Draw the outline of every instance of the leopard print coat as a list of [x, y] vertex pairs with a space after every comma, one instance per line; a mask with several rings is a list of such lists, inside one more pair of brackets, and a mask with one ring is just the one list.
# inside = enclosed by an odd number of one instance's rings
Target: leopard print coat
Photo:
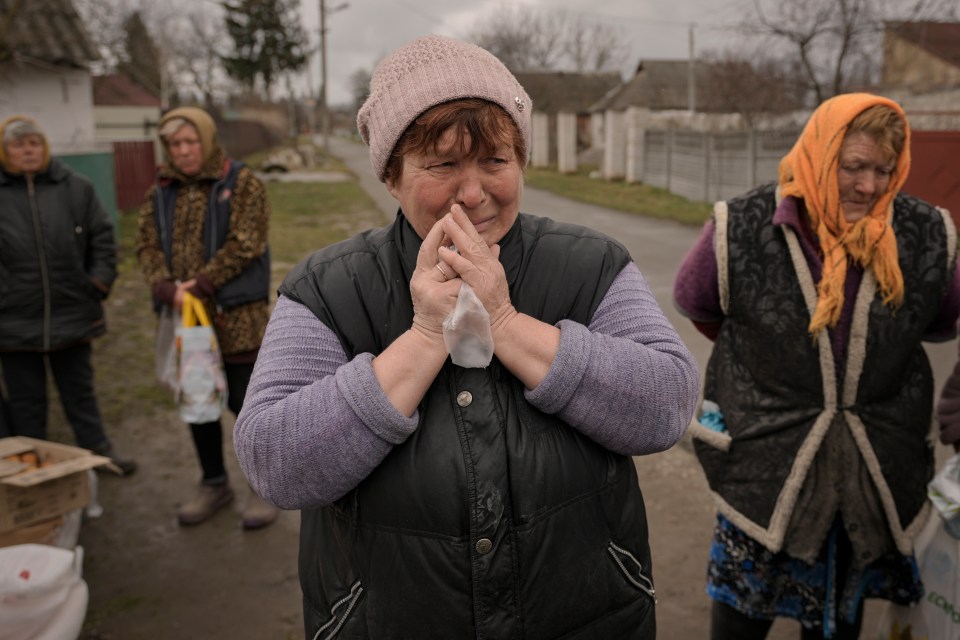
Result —
[[267, 249], [270, 209], [265, 187], [249, 168], [244, 167], [240, 170], [232, 199], [230, 225], [226, 242], [209, 261], [205, 260], [203, 230], [212, 186], [220, 177], [226, 154], [218, 146], [204, 164], [199, 174], [191, 177], [185, 176], [169, 164], [164, 164], [158, 173], [158, 178], [173, 180], [178, 186], [173, 218], [172, 251], [170, 263], [166, 261], [154, 215], [156, 184], [150, 188], [140, 209], [136, 245], [137, 253], [142, 271], [157, 300], [169, 306], [176, 281], [185, 281], [195, 278], [207, 287], [198, 287], [214, 326], [225, 362], [252, 362], [261, 343], [269, 317], [269, 303], [267, 299], [244, 304], [228, 309], [217, 308], [209, 294], [234, 278], [253, 260]]

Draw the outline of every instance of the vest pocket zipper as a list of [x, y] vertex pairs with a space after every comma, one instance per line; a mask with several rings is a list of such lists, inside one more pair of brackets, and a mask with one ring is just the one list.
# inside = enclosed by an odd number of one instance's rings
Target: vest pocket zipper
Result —
[[[329, 640], [337, 636], [357, 604], [364, 591], [362, 586], [358, 580], [350, 587], [350, 593], [334, 603], [330, 610], [331, 618], [319, 628], [313, 636], [312, 640], [321, 640], [321, 635], [324, 640]], [[338, 609], [342, 609], [342, 615], [338, 616]], [[327, 635], [323, 636], [326, 631], [330, 631]]]
[[644, 574], [642, 565], [632, 553], [611, 541], [608, 546], [607, 550], [625, 578], [628, 582], [649, 596], [656, 605], [657, 601], [653, 581]]

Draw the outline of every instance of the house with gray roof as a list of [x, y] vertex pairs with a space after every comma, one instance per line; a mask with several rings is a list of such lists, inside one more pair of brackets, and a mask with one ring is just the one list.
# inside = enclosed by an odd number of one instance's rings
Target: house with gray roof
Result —
[[113, 153], [110, 146], [96, 142], [92, 84], [90, 64], [99, 59], [99, 53], [89, 37], [80, 17], [70, 0], [0, 0], [0, 121], [14, 114], [28, 115], [36, 119], [46, 134], [52, 152], [67, 164], [90, 179], [106, 209], [116, 220], [116, 206]]
[[960, 23], [919, 21], [915, 22], [886, 22], [884, 33], [884, 52], [881, 85], [889, 89], [906, 90], [919, 94], [933, 91], [960, 87]]
[[70, 0], [0, 0], [0, 119], [16, 114], [25, 114], [36, 118], [46, 132], [54, 153], [84, 149], [94, 143], [94, 123], [90, 63], [99, 59], [99, 55], [88, 35], [76, 10]]
[[633, 76], [590, 106], [594, 140], [601, 140], [603, 173], [605, 177], [634, 179], [628, 162], [634, 153], [628, 147], [637, 141], [632, 139], [648, 129], [682, 128], [703, 131], [719, 131], [743, 128], [742, 119], [733, 106], [710, 88], [715, 64], [699, 60], [693, 61], [685, 60], [640, 60]]
[[551, 71], [547, 72], [519, 72], [514, 75], [530, 96], [533, 103], [533, 138], [532, 161], [535, 167], [556, 163], [563, 171], [574, 170], [578, 151], [591, 147], [590, 106], [622, 82], [620, 74], [615, 72], [586, 72]]
[[913, 129], [959, 131], [960, 127], [960, 23], [922, 21], [918, 22], [889, 22], [885, 23], [883, 58], [880, 87], [882, 93], [898, 101], [907, 112]]

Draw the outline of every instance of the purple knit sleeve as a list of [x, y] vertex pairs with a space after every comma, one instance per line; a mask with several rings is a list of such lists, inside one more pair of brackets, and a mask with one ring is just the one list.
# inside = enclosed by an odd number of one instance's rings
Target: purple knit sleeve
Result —
[[416, 429], [419, 416], [405, 417], [388, 401], [373, 372], [371, 354], [361, 354], [349, 362], [336, 335], [303, 305], [281, 296], [272, 314], [241, 411], [234, 428], [234, 443], [240, 464], [252, 487], [266, 500], [287, 510], [325, 506], [347, 493], [375, 469], [394, 446], [402, 442]]
[[685, 316], [696, 322], [713, 323], [722, 322], [723, 318], [718, 283], [718, 269], [714, 244], [715, 223], [711, 220], [705, 224], [701, 234], [680, 265], [674, 281], [673, 295], [676, 308]]
[[557, 356], [546, 377], [537, 388], [525, 392], [529, 402], [545, 413], [555, 414], [566, 422], [609, 450], [628, 455], [640, 455], [666, 450], [682, 437], [693, 415], [699, 392], [699, 370], [695, 360], [661, 310], [637, 266], [631, 262], [618, 275], [603, 299], [588, 327], [571, 321], [560, 321], [561, 337]]
[[936, 409], [940, 425], [940, 441], [944, 444], [956, 446], [960, 445], [960, 359], [955, 364], [953, 371], [946, 381], [939, 397]]

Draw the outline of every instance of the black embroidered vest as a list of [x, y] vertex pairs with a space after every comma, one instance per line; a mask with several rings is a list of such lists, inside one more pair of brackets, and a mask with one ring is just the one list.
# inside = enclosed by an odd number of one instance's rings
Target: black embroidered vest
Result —
[[710, 434], [702, 427], [694, 429], [696, 451], [713, 492], [721, 499], [720, 511], [746, 532], [776, 552], [781, 546], [797, 495], [816, 452], [832, 421], [850, 429], [882, 500], [894, 540], [905, 554], [921, 522], [934, 461], [928, 438], [932, 423], [933, 381], [928, 359], [921, 345], [922, 335], [937, 315], [953, 269], [955, 234], [950, 218], [919, 199], [900, 194], [895, 200], [892, 221], [905, 288], [904, 304], [895, 311], [881, 301], [872, 272], [866, 270], [855, 305], [845, 369], [837, 376], [826, 331], [813, 341], [807, 329], [816, 299], [816, 287], [792, 230], [771, 224], [776, 202], [773, 184], [719, 206], [717, 256], [726, 256], [726, 271], [721, 273], [721, 291], [728, 291], [726, 315], [707, 367], [703, 396], [718, 403], [726, 417], [727, 434]]

